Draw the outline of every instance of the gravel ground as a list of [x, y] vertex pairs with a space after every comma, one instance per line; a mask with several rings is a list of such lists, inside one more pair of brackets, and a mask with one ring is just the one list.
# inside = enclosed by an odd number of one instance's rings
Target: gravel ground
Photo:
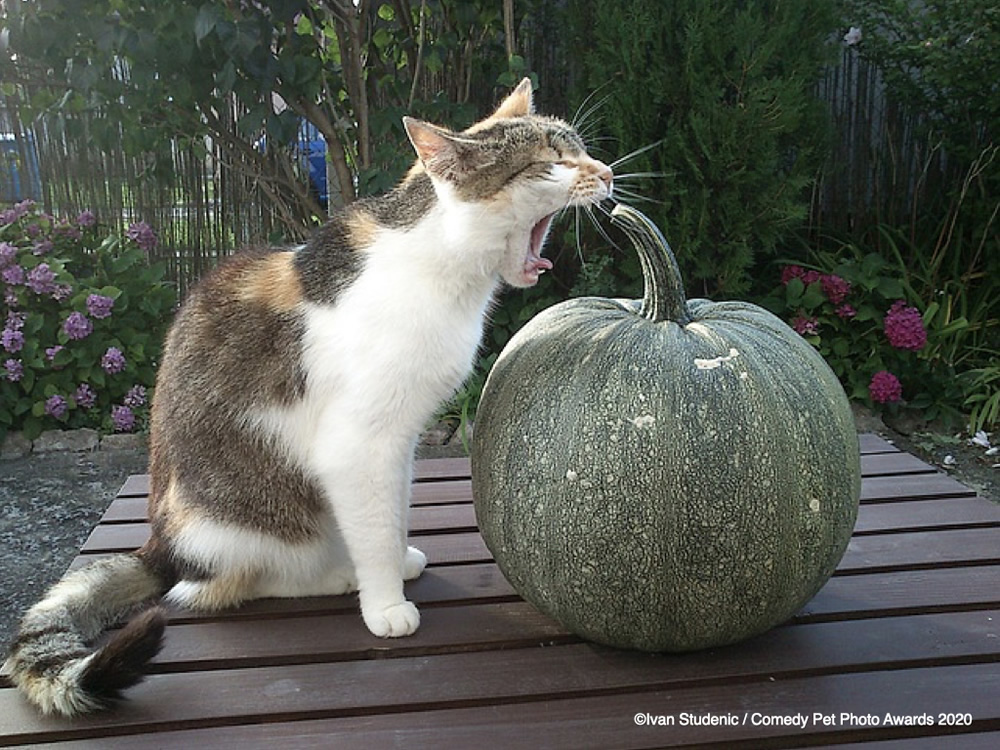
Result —
[[0, 461], [0, 619], [0, 652], [5, 656], [23, 610], [39, 599], [46, 588], [56, 581], [66, 569], [128, 476], [146, 471], [147, 455], [141, 451], [115, 450], [80, 453], [53, 453]]

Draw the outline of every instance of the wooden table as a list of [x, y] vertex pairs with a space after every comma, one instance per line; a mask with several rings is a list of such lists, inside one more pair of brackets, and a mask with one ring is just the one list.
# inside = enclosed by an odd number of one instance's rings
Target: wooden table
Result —
[[[0, 744], [52, 742], [103, 748], [328, 747], [377, 748], [645, 748], [694, 743], [757, 748], [869, 742], [880, 748], [1000, 748], [1000, 508], [874, 435], [862, 436], [863, 502], [853, 540], [834, 578], [791, 623], [737, 646], [680, 656], [618, 651], [581, 642], [518, 598], [497, 569], [476, 530], [467, 460], [432, 460], [418, 463], [411, 534], [431, 560], [427, 572], [407, 589], [422, 611], [422, 626], [413, 638], [377, 640], [363, 627], [354, 596], [259, 602], [216, 617], [174, 611], [155, 673], [112, 712], [72, 721], [41, 718], [5, 682], [0, 689]], [[147, 477], [130, 477], [73, 564], [110, 552], [132, 549], [144, 541]], [[889, 725], [893, 719], [931, 721], [931, 725]]]

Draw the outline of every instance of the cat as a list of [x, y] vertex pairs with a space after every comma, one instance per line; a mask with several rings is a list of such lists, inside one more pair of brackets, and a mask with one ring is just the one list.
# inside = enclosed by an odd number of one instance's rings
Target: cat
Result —
[[[24, 617], [5, 668], [26, 697], [43, 712], [72, 716], [107, 707], [140, 680], [162, 644], [166, 616], [157, 599], [194, 609], [219, 610], [256, 598], [358, 593], [363, 622], [376, 637], [411, 635], [419, 625], [419, 611], [404, 595], [403, 583], [424, 571], [426, 556], [405, 542], [414, 452], [420, 430], [471, 371], [491, 301], [501, 286], [531, 287], [552, 264], [541, 252], [554, 216], [568, 206], [586, 206], [612, 196], [613, 170], [589, 156], [578, 133], [563, 120], [534, 114], [531, 80], [524, 79], [490, 116], [460, 133], [408, 117], [403, 124], [418, 159], [400, 184], [384, 196], [359, 200], [336, 214], [302, 248], [243, 251], [222, 264], [191, 291], [170, 329], [157, 378], [150, 427], [150, 540], [136, 552], [103, 558], [63, 577]], [[97, 651], [87, 645], [105, 630], [132, 615], [132, 620]]]

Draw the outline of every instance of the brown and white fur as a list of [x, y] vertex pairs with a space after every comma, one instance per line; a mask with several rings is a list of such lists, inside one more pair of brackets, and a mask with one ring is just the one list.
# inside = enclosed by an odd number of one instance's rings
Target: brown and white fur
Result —
[[[407, 636], [419, 627], [419, 610], [404, 597], [403, 582], [421, 575], [427, 558], [406, 542], [412, 459], [418, 434], [435, 410], [469, 375], [489, 305], [502, 280], [515, 287], [531, 287], [551, 264], [540, 253], [554, 214], [569, 205], [588, 205], [611, 195], [611, 168], [588, 156], [577, 133], [563, 121], [533, 114], [531, 84], [526, 78], [490, 117], [459, 133], [408, 118], [403, 121], [419, 159], [399, 186], [385, 196], [359, 201], [336, 215], [302, 249], [243, 252], [220, 266], [192, 292], [171, 327], [158, 377], [151, 421], [150, 541], [135, 553], [107, 558], [66, 576], [27, 612], [7, 663], [13, 681], [43, 712], [73, 715], [104, 707], [141, 678], [160, 646], [166, 618], [159, 608], [144, 610], [162, 596], [179, 606], [216, 611], [258, 597], [293, 597], [358, 592], [363, 621], [376, 637]], [[142, 612], [96, 652], [88, 644], [111, 625]]]

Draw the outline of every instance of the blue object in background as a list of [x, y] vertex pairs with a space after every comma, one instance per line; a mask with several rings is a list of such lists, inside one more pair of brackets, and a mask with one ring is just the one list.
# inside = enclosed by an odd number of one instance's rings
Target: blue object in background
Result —
[[30, 133], [22, 135], [20, 144], [12, 133], [0, 133], [0, 203], [8, 203], [17, 202], [28, 198], [41, 199], [41, 183], [39, 165], [33, 137]]
[[323, 209], [327, 208], [329, 199], [327, 182], [326, 143], [321, 133], [315, 125], [303, 119], [300, 126], [297, 145], [300, 155], [308, 169], [308, 174], [311, 187], [315, 192]]

